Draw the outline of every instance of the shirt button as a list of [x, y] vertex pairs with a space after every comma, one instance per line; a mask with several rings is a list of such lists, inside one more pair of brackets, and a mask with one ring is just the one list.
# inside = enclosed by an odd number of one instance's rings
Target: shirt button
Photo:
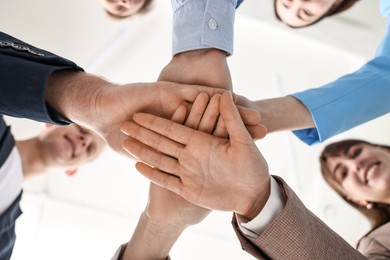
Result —
[[218, 25], [215, 19], [211, 18], [210, 18], [208, 22], [208, 27], [212, 30], [216, 30], [218, 27]]

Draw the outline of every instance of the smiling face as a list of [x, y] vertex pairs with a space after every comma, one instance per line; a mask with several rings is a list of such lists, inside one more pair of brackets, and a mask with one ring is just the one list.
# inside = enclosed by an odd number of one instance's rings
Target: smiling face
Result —
[[44, 159], [48, 165], [56, 167], [75, 167], [91, 161], [97, 157], [105, 146], [104, 140], [93, 132], [86, 131], [74, 124], [66, 126], [51, 126], [45, 129], [39, 137], [40, 143], [40, 148], [44, 157]]
[[364, 205], [368, 202], [377, 202], [390, 204], [390, 149], [363, 143], [358, 143], [351, 146], [348, 146], [337, 154], [336, 156], [327, 156], [325, 165], [331, 178], [336, 182], [348, 199], [360, 205]]
[[292, 27], [303, 27], [314, 23], [324, 17], [332, 8], [336, 8], [343, 2], [340, 0], [275, 0], [275, 11], [278, 16], [283, 22]]
[[144, 5], [146, 0], [98, 0], [98, 1], [108, 13], [118, 17], [125, 17], [133, 15], [137, 13], [141, 10]]

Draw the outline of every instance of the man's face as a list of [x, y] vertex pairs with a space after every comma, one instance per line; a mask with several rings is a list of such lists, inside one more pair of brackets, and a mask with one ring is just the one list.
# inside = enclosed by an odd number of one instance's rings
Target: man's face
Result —
[[55, 167], [68, 167], [66, 166], [76, 167], [80, 165], [91, 161], [99, 155], [105, 144], [103, 139], [91, 131], [87, 131], [74, 124], [66, 126], [55, 126], [53, 125], [46, 128], [39, 137], [40, 141], [40, 148], [43, 152], [44, 159], [48, 165]]

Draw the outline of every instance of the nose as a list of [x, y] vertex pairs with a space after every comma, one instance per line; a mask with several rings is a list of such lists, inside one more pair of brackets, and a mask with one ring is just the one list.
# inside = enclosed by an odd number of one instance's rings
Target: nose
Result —
[[81, 146], [84, 148], [86, 148], [92, 143], [93, 139], [91, 135], [92, 134], [87, 133], [85, 134], [81, 134], [79, 137], [79, 141], [81, 142]]
[[348, 169], [348, 171], [355, 174], [355, 176], [357, 176], [360, 170], [364, 169], [365, 164], [364, 160], [360, 160], [356, 158], [352, 159], [348, 159], [345, 161], [345, 165]]
[[119, 3], [120, 5], [125, 7], [129, 6], [130, 2], [129, 0], [120, 0]]

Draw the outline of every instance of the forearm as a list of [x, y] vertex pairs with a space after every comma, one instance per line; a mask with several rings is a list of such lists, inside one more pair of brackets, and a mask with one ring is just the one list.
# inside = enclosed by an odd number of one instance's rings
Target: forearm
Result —
[[0, 40], [4, 45], [0, 47], [0, 57], [1, 63], [7, 65], [1, 66], [0, 70], [1, 74], [0, 81], [1, 92], [0, 109], [1, 114], [17, 117], [33, 119], [34, 120], [56, 124], [63, 123], [51, 117], [53, 113], [46, 104], [44, 94], [47, 82], [53, 72], [62, 70], [75, 71], [82, 71], [82, 69], [72, 62], [50, 52], [37, 48], [11, 36], [0, 32]]
[[312, 128], [315, 126], [310, 113], [306, 107], [298, 100], [290, 96], [286, 96], [284, 97], [269, 99], [254, 101], [253, 104], [255, 109], [260, 113], [261, 117], [261, 123], [265, 125], [269, 133], [278, 131], [287, 130], [292, 130]]
[[152, 221], [143, 211], [132, 237], [126, 247], [126, 248], [120, 260], [148, 260], [167, 259], [170, 251], [174, 244], [181, 234], [184, 228], [168, 224], [162, 220], [160, 221]]

